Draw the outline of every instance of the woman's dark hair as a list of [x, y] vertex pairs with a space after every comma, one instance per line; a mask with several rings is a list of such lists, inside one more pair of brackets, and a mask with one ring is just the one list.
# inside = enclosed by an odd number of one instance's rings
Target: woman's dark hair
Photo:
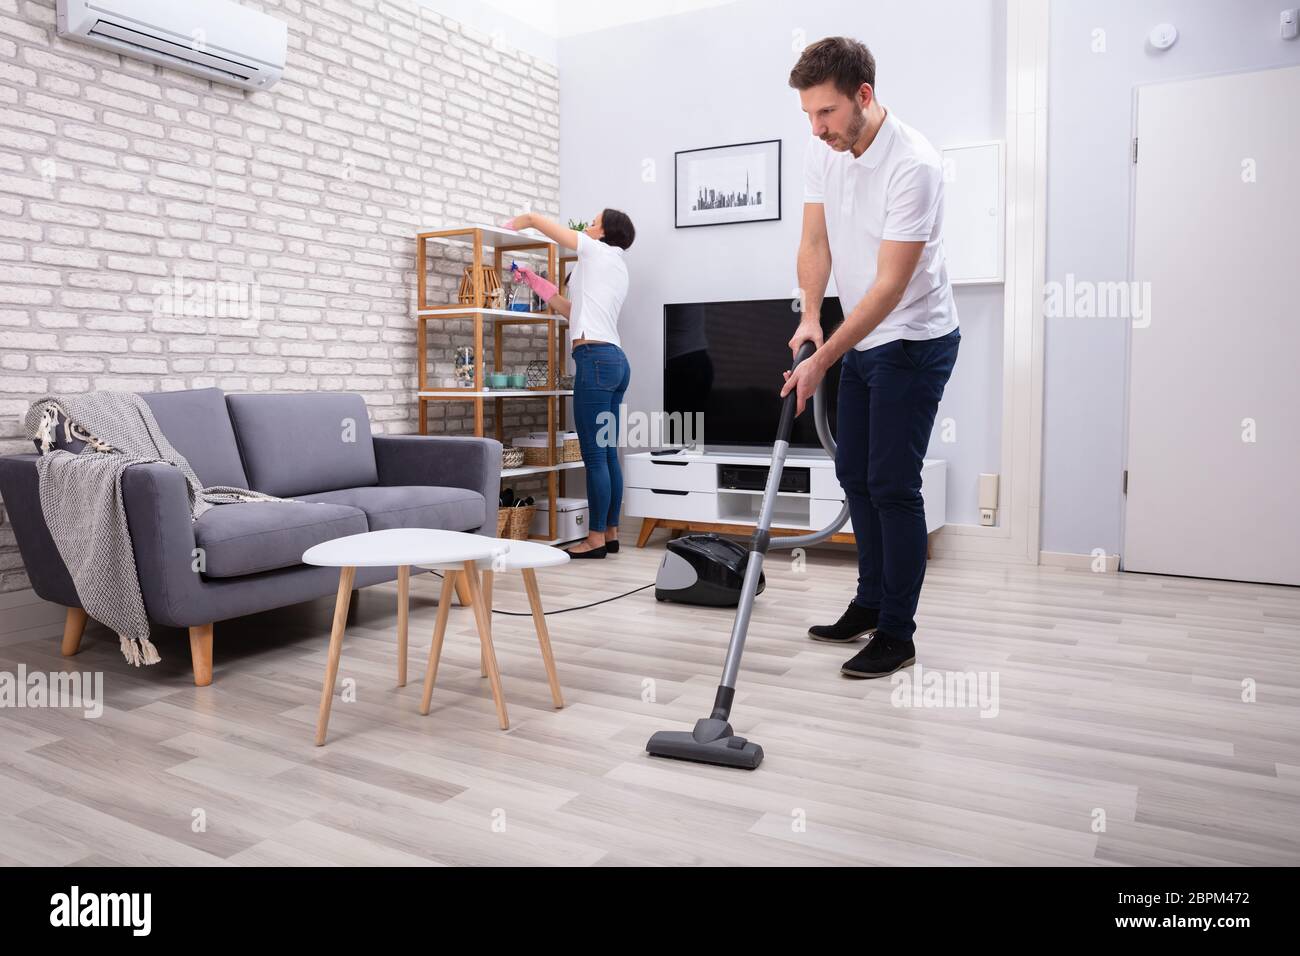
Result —
[[635, 239], [635, 230], [631, 220], [626, 213], [615, 209], [607, 208], [602, 211], [603, 241], [607, 244], [624, 249], [629, 249]]
[[860, 42], [846, 37], [827, 37], [806, 47], [790, 74], [789, 87], [802, 91], [830, 80], [838, 91], [851, 98], [855, 98], [863, 82], [875, 87], [876, 67], [874, 57], [866, 46]]

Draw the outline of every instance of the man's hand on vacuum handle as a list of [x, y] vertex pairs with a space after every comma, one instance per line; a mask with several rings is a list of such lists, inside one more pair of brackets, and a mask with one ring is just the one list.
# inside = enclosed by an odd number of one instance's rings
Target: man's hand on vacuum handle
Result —
[[793, 355], [797, 354], [800, 345], [806, 341], [812, 341], [819, 350], [823, 344], [823, 335], [820, 323], [820, 317], [815, 314], [810, 315], [805, 313], [789, 343]]
[[[925, 243], [884, 240], [878, 253], [876, 278], [861, 301], [849, 313], [827, 342], [819, 344], [818, 350], [792, 373], [785, 373], [786, 381], [781, 392], [782, 397], [797, 388], [797, 414], [803, 411], [808, 398], [812, 397], [828, 369], [858, 342], [864, 338], [898, 305], [917, 266]], [[801, 341], [800, 332], [810, 332], [801, 321], [800, 328], [792, 342]]]

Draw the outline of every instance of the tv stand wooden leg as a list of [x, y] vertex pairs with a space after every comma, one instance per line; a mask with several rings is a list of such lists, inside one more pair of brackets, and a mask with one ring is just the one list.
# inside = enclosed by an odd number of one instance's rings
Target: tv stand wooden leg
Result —
[[637, 545], [638, 548], [643, 548], [652, 534], [657, 528], [659, 524], [659, 519], [651, 518], [643, 518], [641, 528], [638, 536]]

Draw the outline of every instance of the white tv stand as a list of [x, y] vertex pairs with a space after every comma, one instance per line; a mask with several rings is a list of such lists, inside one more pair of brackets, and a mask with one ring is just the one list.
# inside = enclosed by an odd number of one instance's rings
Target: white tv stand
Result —
[[[728, 464], [771, 466], [771, 451], [739, 449], [732, 451], [681, 452], [675, 455], [653, 456], [648, 452], [629, 455], [625, 458], [624, 511], [629, 516], [643, 519], [637, 547], [643, 547], [653, 531], [660, 527], [678, 530], [749, 534], [757, 523], [762, 492], [719, 487], [719, 466]], [[785, 469], [808, 468], [810, 481], [808, 493], [779, 492], [772, 519], [773, 534], [796, 534], [820, 529], [834, 521], [846, 498], [835, 473], [833, 460], [824, 453], [793, 451], [786, 458]], [[921, 472], [927, 532], [932, 535], [946, 523], [946, 461], [926, 459]], [[851, 520], [830, 540], [842, 543], [854, 542]]]

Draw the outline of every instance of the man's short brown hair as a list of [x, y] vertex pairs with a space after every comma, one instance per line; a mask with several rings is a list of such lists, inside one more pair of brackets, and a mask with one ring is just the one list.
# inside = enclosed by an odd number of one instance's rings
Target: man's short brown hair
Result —
[[868, 48], [860, 42], [846, 37], [828, 37], [814, 43], [805, 48], [789, 77], [789, 87], [802, 91], [831, 80], [836, 89], [850, 98], [855, 98], [863, 82], [875, 88], [876, 68], [874, 57]]

